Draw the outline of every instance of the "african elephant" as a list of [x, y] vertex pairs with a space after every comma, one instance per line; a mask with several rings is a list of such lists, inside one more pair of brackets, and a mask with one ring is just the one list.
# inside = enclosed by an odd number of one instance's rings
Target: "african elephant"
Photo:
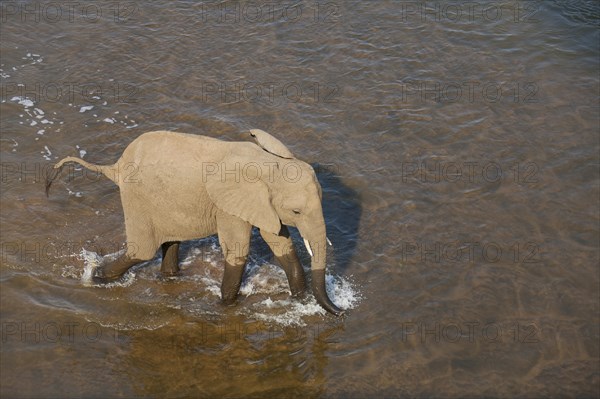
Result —
[[47, 178], [46, 187], [47, 196], [53, 180], [58, 177], [65, 163], [75, 162], [89, 169], [98, 171], [113, 181], [119, 188], [124, 214], [127, 243], [132, 243], [123, 254], [112, 263], [99, 266], [94, 273], [95, 282], [106, 282], [119, 278], [130, 268], [136, 264], [153, 258], [158, 248], [162, 248], [161, 272], [167, 275], [178, 273], [178, 249], [180, 241], [205, 237], [217, 234], [224, 257], [225, 267], [221, 289], [222, 299], [225, 304], [234, 304], [239, 290], [248, 254], [252, 226], [256, 226], [286, 273], [292, 296], [302, 296], [305, 291], [304, 273], [286, 226], [297, 227], [311, 256], [312, 287], [315, 298], [321, 306], [332, 314], [339, 315], [344, 314], [327, 296], [325, 285], [326, 251], [326, 230], [321, 204], [322, 194], [320, 185], [311, 166], [295, 158], [281, 142], [262, 130], [254, 129], [249, 132], [257, 143], [224, 141], [204, 136], [164, 131], [149, 132], [141, 135], [126, 148], [118, 161], [112, 165], [95, 165], [75, 157], [67, 157], [58, 162]]

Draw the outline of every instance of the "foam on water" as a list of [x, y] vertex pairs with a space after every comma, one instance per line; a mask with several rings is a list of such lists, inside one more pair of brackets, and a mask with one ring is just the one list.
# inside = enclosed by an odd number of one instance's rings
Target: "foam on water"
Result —
[[243, 295], [248, 296], [256, 294], [273, 294], [286, 293], [290, 294], [289, 287], [284, 271], [280, 267], [267, 263], [262, 265], [254, 259], [250, 259], [247, 266], [244, 280], [240, 289], [240, 294]]
[[99, 266], [102, 261], [102, 257], [95, 252], [89, 251], [82, 249], [80, 255], [80, 259], [84, 260], [84, 270], [82, 275], [81, 280], [84, 286], [93, 286], [92, 279], [94, 270]]
[[46, 160], [50, 161], [51, 159], [52, 154], [47, 145], [44, 146], [44, 151], [42, 151], [40, 152]]
[[[23, 113], [18, 116], [23, 119], [18, 124], [31, 128], [34, 140], [41, 143], [45, 140], [47, 135], [60, 132], [61, 130], [59, 125], [63, 125], [65, 121], [56, 116], [50, 116], [49, 112], [42, 110], [43, 106], [35, 102], [43, 102], [43, 100], [32, 99], [26, 96], [14, 96], [2, 101], [2, 103], [9, 101], [17, 103], [23, 107]], [[79, 112], [79, 113], [91, 114], [86, 111], [94, 111], [93, 115], [97, 122], [104, 122], [114, 124], [118, 123], [123, 127], [127, 129], [135, 128], [139, 126], [135, 120], [131, 119], [126, 115], [122, 120], [104, 115], [107, 111], [104, 107], [108, 105], [108, 101], [102, 98], [100, 93], [89, 98], [95, 100], [97, 104], [82, 104], [77, 104], [69, 103], [68, 106]], [[23, 55], [22, 59], [30, 62], [20, 65], [12, 66], [11, 69], [16, 74], [12, 77], [18, 79], [19, 73], [22, 69], [38, 68], [44, 61], [43, 55], [27, 52]], [[52, 155], [47, 145], [40, 148], [40, 153], [43, 159], [47, 161], [53, 161], [60, 157]], [[0, 78], [4, 78], [11, 77], [2, 64], [3, 68], [0, 68]], [[90, 119], [83, 124], [83, 127], [89, 127], [94, 120]], [[26, 84], [18, 83], [15, 86], [23, 88]], [[16, 144], [12, 149], [12, 152], [17, 152]], [[80, 154], [80, 158], [87, 153], [83, 149], [83, 155]], [[116, 116], [120, 111], [112, 111]], [[15, 140], [10, 137], [5, 140]], [[58, 115], [54, 111], [52, 115]], [[112, 82], [115, 79], [108, 79]]]
[[362, 296], [355, 285], [351, 281], [350, 279], [326, 274], [326, 288], [328, 295], [332, 300], [335, 305], [343, 309], [353, 309], [360, 303]]
[[295, 299], [272, 300], [270, 297], [252, 306], [252, 311], [249, 316], [256, 319], [270, 324], [287, 327], [296, 326], [304, 327], [308, 324], [304, 321], [304, 317], [319, 315], [324, 317], [327, 313], [313, 298], [302, 302]]
[[[267, 298], [253, 304], [244, 306], [243, 300], [237, 313], [268, 323], [281, 326], [306, 326], [305, 318], [311, 316], [324, 316], [328, 313], [318, 304], [311, 293], [306, 299], [301, 300], [289, 297], [291, 293], [285, 273], [281, 267], [250, 256], [248, 262], [243, 282], [239, 294], [248, 297], [267, 295]], [[334, 304], [341, 308], [346, 310], [355, 308], [359, 304], [362, 297], [356, 286], [348, 278], [326, 274], [326, 288], [329, 296]], [[274, 298], [285, 294], [288, 297], [281, 299]], [[305, 270], [306, 276], [310, 275], [310, 270]]]
[[26, 108], [32, 107], [34, 106], [34, 102], [30, 99], [26, 97], [18, 96], [16, 96], [11, 98], [11, 101], [16, 102], [21, 105], [22, 105]]
[[115, 331], [131, 331], [146, 330], [151, 331], [159, 329], [168, 325], [169, 321], [162, 322], [158, 322], [154, 324], [150, 324], [146, 322], [142, 324], [137, 322], [118, 322], [113, 323], [104, 321], [89, 317], [85, 317], [85, 320], [91, 323], [95, 323], [105, 328]]
[[[303, 300], [291, 298], [273, 300], [270, 296], [266, 299], [252, 305], [252, 309], [249, 313], [245, 308], [240, 310], [241, 313], [261, 321], [281, 326], [306, 326], [305, 317], [312, 316], [324, 316], [328, 313], [319, 305], [312, 294]], [[338, 276], [326, 275], [326, 288], [329, 296], [334, 304], [345, 310], [352, 309], [358, 305], [362, 297], [356, 286], [346, 279]], [[287, 281], [282, 271], [285, 289], [278, 292], [289, 292]], [[262, 285], [267, 282], [262, 277], [260, 281]]]

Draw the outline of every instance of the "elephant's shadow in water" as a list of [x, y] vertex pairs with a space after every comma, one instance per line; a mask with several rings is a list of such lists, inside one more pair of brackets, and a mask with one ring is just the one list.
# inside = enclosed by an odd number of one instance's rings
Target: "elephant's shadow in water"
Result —
[[[322, 189], [323, 195], [322, 207], [327, 229], [328, 237], [332, 243], [333, 250], [328, 250], [329, 259], [327, 269], [330, 273], [343, 274], [347, 270], [356, 251], [358, 239], [358, 232], [362, 209], [358, 192], [344, 184], [333, 167], [316, 163], [311, 165], [314, 169]], [[267, 261], [274, 262], [274, 257], [270, 249], [260, 236], [258, 229], [254, 228], [251, 239], [250, 258], [256, 257], [259, 262]], [[184, 242], [180, 250], [182, 254], [189, 255], [194, 248], [211, 246], [218, 243], [215, 236]], [[310, 270], [310, 260], [304, 249], [300, 235], [295, 227], [289, 229], [305, 269]]]
[[327, 229], [328, 236], [333, 245], [333, 252], [334, 265], [328, 265], [328, 270], [343, 274], [348, 268], [357, 249], [358, 233], [362, 210], [359, 194], [353, 189], [345, 184], [336, 172], [335, 166], [316, 164], [310, 164], [315, 171], [323, 192], [322, 206]]

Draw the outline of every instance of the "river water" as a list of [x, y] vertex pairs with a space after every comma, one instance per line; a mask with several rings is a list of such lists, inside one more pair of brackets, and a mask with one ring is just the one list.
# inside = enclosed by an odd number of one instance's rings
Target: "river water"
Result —
[[[0, 393], [2, 397], [480, 397], [600, 396], [599, 299], [599, 6], [597, 1], [440, 2], [436, 1], [204, 2], [158, 0], [151, 2], [1, 2], [1, 223], [0, 316], [2, 329]], [[43, 180], [47, 167], [66, 155], [76, 155], [95, 163], [114, 163], [128, 143], [145, 131], [165, 129], [237, 141], [248, 128], [260, 128], [277, 136], [297, 156], [315, 166], [323, 188], [324, 213], [330, 238], [328, 287], [335, 303], [350, 310], [339, 320], [322, 313], [313, 299], [303, 303], [289, 299], [286, 280], [259, 236], [253, 235], [251, 255], [238, 306], [224, 309], [218, 301], [223, 261], [215, 238], [187, 242], [181, 247], [182, 275], [169, 281], [160, 277], [160, 257], [136, 268], [119, 283], [103, 286], [86, 285], [87, 274], [100, 258], [118, 252], [126, 239], [118, 189], [110, 180], [73, 168], [63, 175], [46, 199]], [[293, 231], [302, 262], [308, 267], [309, 257]]]

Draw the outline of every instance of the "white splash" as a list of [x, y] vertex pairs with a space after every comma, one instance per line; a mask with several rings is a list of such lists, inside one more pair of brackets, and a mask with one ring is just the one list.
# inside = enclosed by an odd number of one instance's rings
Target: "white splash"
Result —
[[326, 274], [326, 290], [333, 303], [341, 309], [353, 309], [361, 302], [362, 297], [350, 280], [337, 276]]
[[74, 196], [79, 198], [83, 196], [83, 193], [81, 192], [75, 192], [71, 190], [68, 188], [67, 187], [67, 191], [69, 195], [74, 195]]
[[[306, 326], [305, 317], [312, 316], [326, 316], [327, 312], [318, 304], [313, 296], [309, 295], [306, 299], [302, 300], [289, 297], [285, 299], [274, 300], [270, 297], [251, 306], [252, 311], [240, 310], [241, 313], [258, 320], [283, 326]], [[334, 304], [345, 310], [356, 308], [362, 298], [360, 293], [356, 287], [347, 279], [338, 276], [326, 275], [326, 288], [329, 296]], [[287, 280], [284, 281], [287, 288]]]
[[34, 102], [28, 98], [26, 97], [16, 96], [11, 98], [11, 101], [16, 102], [14, 101], [18, 102], [18, 104], [22, 105], [26, 108], [35, 106], [34, 105]]
[[[244, 317], [274, 325], [285, 327], [299, 326], [304, 327], [314, 322], [314, 318], [329, 317], [327, 312], [318, 304], [310, 291], [310, 285], [307, 280], [308, 291], [307, 298], [299, 299], [290, 297], [289, 285], [284, 272], [280, 267], [255, 257], [250, 254], [235, 313]], [[191, 282], [204, 292], [203, 299], [199, 299], [197, 295], [190, 296], [187, 290], [165, 305], [188, 313], [192, 316], [207, 314], [207, 306], [212, 307], [215, 302], [214, 315], [221, 315], [223, 311], [220, 305], [220, 292], [223, 262], [217, 238], [212, 237], [201, 241], [200, 246], [191, 248], [180, 262], [183, 274], [170, 280], [169, 285], [181, 281], [187, 285]], [[80, 258], [85, 262], [82, 275], [69, 270], [66, 275], [80, 277], [82, 285], [107, 288], [131, 286], [137, 279], [154, 281], [159, 274], [160, 259], [136, 266], [117, 281], [106, 284], [95, 284], [92, 279], [95, 269], [103, 263], [116, 259], [123, 251], [108, 255], [103, 257], [94, 252], [81, 249]], [[345, 310], [356, 308], [362, 299], [358, 286], [353, 283], [351, 277], [344, 277], [333, 275], [326, 275], [326, 289], [333, 303]], [[158, 324], [165, 325], [170, 322], [164, 320], [157, 320]], [[311, 271], [307, 269], [305, 272], [308, 278]]]
[[[238, 313], [257, 320], [282, 326], [307, 326], [306, 317], [315, 316], [323, 317], [328, 314], [316, 301], [313, 295], [309, 293], [305, 299], [299, 299], [290, 297], [289, 285], [285, 274], [281, 267], [268, 263], [262, 262], [251, 255], [248, 261], [246, 272], [240, 291], [240, 295], [246, 295], [251, 303], [251, 297], [268, 295], [267, 298], [252, 304], [244, 304], [244, 300], [240, 300]], [[356, 308], [363, 298], [356, 285], [352, 283], [350, 278], [326, 274], [326, 288], [331, 301], [342, 309], [346, 310]], [[310, 276], [310, 270], [305, 270], [305, 275]], [[307, 280], [307, 287], [310, 293], [310, 284]]]
[[305, 317], [319, 315], [324, 317], [327, 313], [312, 297], [310, 301], [301, 302], [295, 299], [273, 300], [268, 298], [253, 305], [253, 312], [247, 315], [250, 317], [265, 322], [287, 327], [294, 326], [304, 327], [308, 324], [302, 319]]
[[83, 113], [87, 111], [91, 110], [95, 107], [92, 105], [90, 106], [84, 106], [80, 107], [79, 113]]
[[92, 279], [95, 269], [101, 265], [105, 261], [103, 260], [111, 261], [115, 259], [125, 251], [123, 250], [115, 253], [109, 254], [103, 257], [95, 252], [82, 249], [79, 255], [79, 258], [84, 261], [84, 270], [81, 279], [82, 284], [85, 286], [91, 286], [107, 288], [120, 287], [126, 287], [131, 285], [135, 280], [136, 275], [132, 270], [128, 271], [120, 280], [105, 284], [95, 284]]
[[37, 54], [27, 53], [25, 57], [22, 57], [22, 59], [31, 61], [31, 64], [37, 64], [43, 62], [43, 59], [41, 55]]
[[103, 258], [95, 252], [89, 251], [82, 249], [80, 255], [80, 259], [84, 260], [84, 271], [81, 279], [83, 286], [92, 286], [93, 284], [92, 279], [94, 271], [101, 263]]
[[52, 154], [48, 147], [49, 146], [44, 146], [45, 154], [44, 151], [41, 151], [41, 153], [45, 160], [51, 161], [51, 156]]
[[135, 331], [144, 330], [153, 331], [169, 325], [169, 322], [167, 321], [161, 323], [151, 324], [141, 324], [134, 322], [130, 321], [126, 321], [122, 323], [113, 323], [86, 317], [85, 318], [87, 322], [99, 324], [102, 327], [113, 330], [113, 332], [124, 331]]
[[255, 262], [248, 262], [247, 269], [247, 278], [245, 278], [240, 289], [240, 294], [248, 296], [255, 294], [269, 294], [286, 293], [290, 294], [288, 283], [284, 271], [279, 267], [271, 264], [259, 265]]

